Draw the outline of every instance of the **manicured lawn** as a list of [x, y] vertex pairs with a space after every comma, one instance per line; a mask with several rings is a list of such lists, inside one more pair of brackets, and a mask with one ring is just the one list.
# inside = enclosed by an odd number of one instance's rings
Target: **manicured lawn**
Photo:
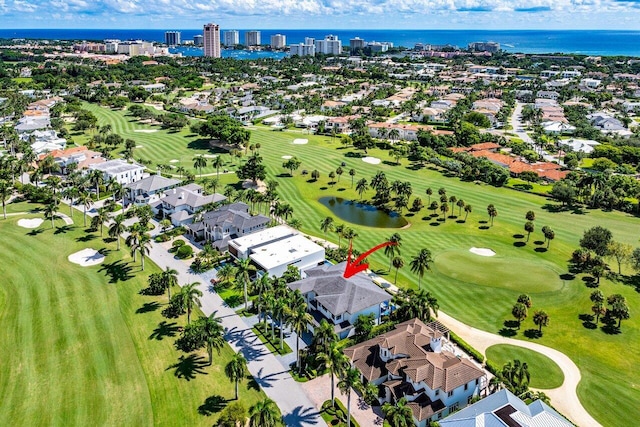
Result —
[[[0, 293], [0, 385], [0, 425], [137, 425], [186, 425], [211, 426], [227, 399], [233, 399], [233, 386], [224, 375], [224, 367], [234, 352], [226, 345], [219, 356], [214, 352], [214, 364], [208, 367], [206, 351], [188, 355], [175, 350], [173, 343], [180, 329], [186, 322], [184, 318], [166, 319], [160, 314], [166, 302], [166, 296], [150, 297], [137, 293], [145, 286], [148, 274], [159, 271], [152, 262], [147, 261], [145, 271], [141, 273], [139, 263], [132, 263], [127, 250], [115, 251], [115, 243], [106, 243], [96, 234], [87, 234], [81, 227], [51, 229], [47, 221], [36, 233], [17, 226], [18, 217], [11, 217], [5, 221], [0, 220], [0, 233], [3, 237], [3, 249], [0, 255], [3, 277]], [[98, 249], [105, 248], [108, 254], [103, 265], [84, 268], [68, 262], [67, 255], [88, 247]], [[265, 396], [249, 386], [246, 380], [240, 387], [240, 398], [248, 408]], [[57, 220], [56, 227], [62, 227], [62, 220]]]
[[500, 366], [516, 359], [527, 363], [529, 372], [531, 376], [530, 387], [541, 389], [552, 389], [561, 386], [564, 381], [564, 376], [562, 371], [555, 362], [546, 356], [534, 351], [528, 349], [510, 345], [502, 344], [489, 347], [486, 351], [487, 359]]
[[[267, 128], [252, 130], [251, 144], [259, 143], [269, 178], [278, 178], [279, 199], [293, 205], [294, 217], [302, 221], [302, 231], [321, 236], [320, 221], [333, 213], [318, 201], [319, 197], [336, 196], [348, 199], [360, 199], [352, 187], [348, 170], [356, 170], [355, 181], [363, 177], [369, 181], [377, 171], [384, 171], [389, 181], [399, 180], [411, 182], [414, 194], [427, 203], [426, 188], [432, 188], [436, 201], [439, 187], [474, 207], [466, 222], [458, 222], [461, 218], [433, 221], [426, 210], [405, 216], [411, 225], [403, 230], [382, 229], [349, 224], [358, 234], [353, 248], [364, 251], [387, 239], [395, 231], [403, 237], [401, 253], [406, 265], [398, 274], [398, 285], [416, 288], [418, 279], [409, 269], [410, 260], [422, 247], [431, 250], [435, 259], [432, 271], [425, 274], [421, 285], [437, 296], [442, 310], [469, 324], [496, 333], [503, 329], [505, 320], [512, 320], [511, 309], [519, 293], [526, 292], [533, 298], [532, 310], [543, 309], [549, 314], [550, 324], [536, 341], [562, 351], [574, 360], [581, 370], [583, 378], [578, 391], [584, 405], [600, 423], [610, 426], [612, 420], [631, 426], [640, 415], [640, 374], [636, 368], [640, 363], [640, 296], [633, 287], [603, 278], [599, 287], [605, 295], [621, 293], [628, 299], [632, 319], [622, 322], [622, 334], [607, 334], [599, 328], [590, 330], [580, 317], [590, 313], [592, 289], [586, 286], [581, 275], [569, 275], [567, 262], [585, 230], [598, 224], [610, 228], [616, 240], [638, 247], [639, 218], [617, 212], [583, 209], [557, 211], [558, 203], [542, 196], [449, 178], [429, 167], [419, 167], [402, 158], [399, 166], [381, 149], [371, 149], [366, 155], [380, 158], [382, 163], [374, 165], [363, 162], [359, 151], [342, 147], [337, 138], [310, 135], [300, 131], [275, 132]], [[455, 258], [439, 258], [449, 251], [467, 253], [470, 247], [489, 247], [506, 261], [493, 271], [493, 279], [485, 273], [483, 281], [468, 275], [463, 279], [452, 280], [449, 273], [470, 268]], [[196, 138], [183, 132], [173, 135], [161, 131], [153, 134], [134, 134], [138, 137], [155, 138], [162, 160], [184, 156], [188, 158], [202, 150], [189, 151], [188, 147]], [[123, 119], [122, 114], [91, 106], [102, 125], [110, 121], [116, 130]], [[530, 209], [536, 213], [535, 230], [527, 244], [522, 246], [526, 213]], [[292, 179], [282, 167], [284, 155], [297, 156], [303, 163]], [[368, 257], [371, 268], [386, 273], [389, 263], [381, 250]], [[553, 228], [556, 236], [547, 252], [534, 242], [543, 240], [541, 229], [545, 224]], [[494, 226], [487, 228], [486, 206], [491, 203], [499, 210]], [[327, 176], [343, 163], [344, 173], [339, 182], [331, 187]], [[309, 177], [301, 174], [302, 169], [320, 171], [319, 182], [308, 182]], [[536, 327], [529, 316], [515, 338], [527, 339], [522, 332]], [[236, 183], [235, 175], [223, 175], [222, 183]], [[306, 145], [292, 144], [295, 138], [309, 139]], [[327, 238], [338, 243], [337, 234], [329, 232]], [[362, 196], [368, 200], [374, 194], [370, 189]], [[458, 215], [457, 207], [448, 214]], [[144, 153], [153, 159], [154, 152]], [[335, 217], [336, 223], [345, 223]], [[615, 403], [609, 398], [616, 395]], [[387, 277], [393, 280], [393, 272]]]

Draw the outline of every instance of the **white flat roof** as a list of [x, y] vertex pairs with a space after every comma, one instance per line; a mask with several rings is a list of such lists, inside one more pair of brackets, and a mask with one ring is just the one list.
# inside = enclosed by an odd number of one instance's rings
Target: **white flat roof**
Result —
[[[318, 254], [320, 259], [324, 259], [324, 248], [301, 235], [294, 235], [260, 247], [256, 248], [254, 253], [250, 255], [250, 258], [261, 266], [267, 271], [273, 268], [283, 265], [287, 265], [297, 260], [314, 254]], [[317, 264], [318, 260], [312, 263]]]
[[239, 252], [245, 252], [250, 249], [273, 241], [274, 240], [283, 238], [297, 234], [287, 226], [281, 225], [279, 226], [273, 227], [231, 240], [229, 243], [238, 249]]

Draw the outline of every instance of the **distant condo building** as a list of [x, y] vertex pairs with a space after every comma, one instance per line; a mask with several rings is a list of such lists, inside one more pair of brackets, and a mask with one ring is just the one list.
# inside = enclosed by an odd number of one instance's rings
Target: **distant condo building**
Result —
[[393, 48], [393, 43], [391, 42], [379, 42], [373, 41], [371, 42], [367, 42], [366, 45], [365, 50], [366, 50], [372, 54], [375, 53], [380, 53], [387, 52], [389, 48]]
[[258, 31], [253, 30], [255, 31], [249, 31], [245, 32], [245, 45], [248, 46], [257, 46], [261, 45], [261, 33], [262, 32]]
[[235, 46], [239, 44], [239, 32], [236, 30], [229, 30], [224, 32], [224, 42], [223, 44], [227, 47], [231, 47]]
[[121, 41], [117, 39], [106, 39], [105, 41], [104, 39], [105, 47], [105, 51], [108, 53], [116, 53], [118, 49], [118, 45]]
[[131, 41], [118, 42], [116, 53], [132, 56], [144, 55], [153, 56], [155, 52], [155, 50], [152, 42], [148, 42], [139, 40]]
[[270, 45], [272, 49], [281, 49], [285, 47], [286, 45], [286, 36], [281, 34], [275, 34], [277, 35], [272, 35], [270, 38]]
[[315, 56], [315, 46], [313, 43], [309, 44], [305, 43], [300, 43], [298, 44], [294, 44], [290, 45], [290, 55], [307, 56]]
[[315, 40], [315, 52], [328, 55], [340, 55], [342, 51], [342, 42], [338, 38], [338, 36], [333, 35], [325, 36], [324, 40]]
[[177, 31], [166, 31], [165, 34], [165, 44], [169, 46], [176, 46], [181, 44], [181, 32]]
[[202, 46], [204, 42], [204, 39], [202, 35], [195, 35], [193, 38], [193, 42], [195, 46]]
[[204, 56], [208, 57], [221, 58], [220, 45], [220, 29], [219, 25], [213, 23], [209, 23], [204, 26], [204, 34], [203, 38], [204, 46]]
[[500, 50], [500, 44], [495, 42], [474, 42], [468, 44], [468, 49], [472, 51], [481, 52], [488, 52], [495, 53]]
[[366, 41], [358, 37], [354, 37], [356, 38], [350, 39], [350, 54], [354, 55], [355, 54], [360, 53], [364, 50]]

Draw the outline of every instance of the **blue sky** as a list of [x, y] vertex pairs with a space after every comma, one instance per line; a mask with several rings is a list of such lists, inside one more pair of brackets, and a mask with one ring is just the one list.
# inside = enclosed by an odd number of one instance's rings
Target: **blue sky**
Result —
[[342, 0], [79, 0], [0, 0], [0, 28], [198, 28], [207, 22], [218, 22], [223, 28], [298, 29], [312, 28], [357, 29], [613, 29], [640, 30], [640, 0]]

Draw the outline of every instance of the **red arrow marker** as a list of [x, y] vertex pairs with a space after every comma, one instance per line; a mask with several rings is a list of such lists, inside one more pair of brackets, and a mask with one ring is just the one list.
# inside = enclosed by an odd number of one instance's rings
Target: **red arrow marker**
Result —
[[347, 278], [351, 277], [356, 274], [367, 269], [369, 265], [366, 263], [361, 263], [365, 258], [374, 252], [387, 246], [394, 246], [398, 244], [395, 242], [385, 242], [378, 245], [364, 253], [352, 262], [351, 260], [352, 252], [352, 242], [349, 248], [347, 261], [343, 277]]

